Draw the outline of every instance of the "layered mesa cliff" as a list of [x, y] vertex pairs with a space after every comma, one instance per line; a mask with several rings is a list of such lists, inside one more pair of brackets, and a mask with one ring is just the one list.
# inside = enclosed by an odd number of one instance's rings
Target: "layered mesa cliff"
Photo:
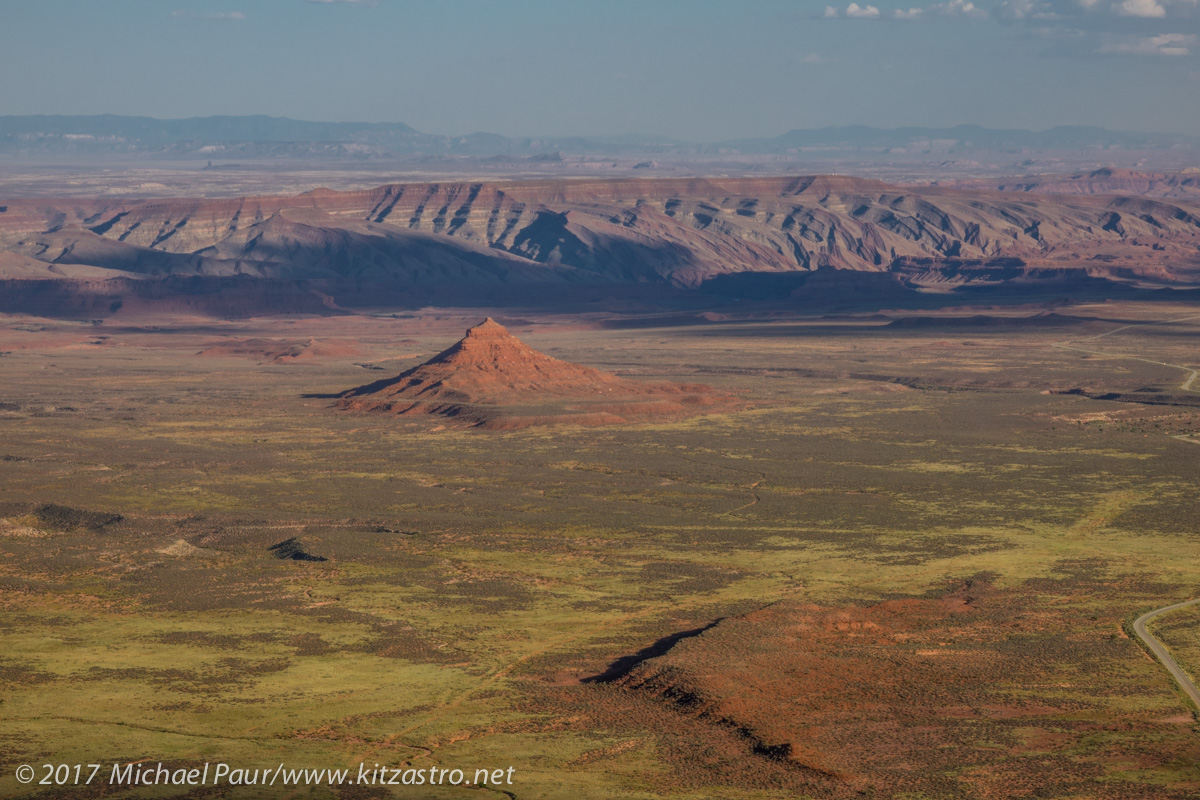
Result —
[[825, 269], [902, 272], [914, 284], [1006, 280], [1037, 270], [1070, 270], [1091, 276], [1164, 284], [1200, 281], [1200, 200], [1108, 195], [1056, 195], [965, 188], [901, 187], [849, 176], [757, 179], [560, 180], [499, 183], [392, 184], [367, 191], [339, 192], [318, 190], [297, 196], [209, 200], [0, 200], [0, 277], [24, 280], [118, 277], [131, 282], [159, 276], [250, 277], [285, 280], [468, 286], [508, 284], [655, 283], [692, 288], [713, 277], [737, 272], [789, 272]]
[[488, 429], [513, 429], [557, 423], [596, 425], [676, 419], [697, 414], [733, 409], [734, 399], [701, 385], [632, 381], [599, 370], [553, 358], [531, 348], [490, 317], [467, 331], [462, 340], [426, 362], [396, 376], [344, 392], [337, 404], [342, 409], [410, 416], [435, 416], [461, 424]]
[[1196, 201], [1200, 199], [1200, 169], [1191, 168], [1175, 173], [1158, 173], [1127, 169], [1102, 168], [1088, 172], [996, 180], [973, 180], [955, 181], [952, 185], [979, 189], [1069, 195], [1127, 195]]

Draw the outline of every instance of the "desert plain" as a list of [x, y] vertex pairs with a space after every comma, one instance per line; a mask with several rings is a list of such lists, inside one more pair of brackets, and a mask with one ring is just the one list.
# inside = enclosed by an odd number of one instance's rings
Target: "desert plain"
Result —
[[[1191, 798], [1200, 793], [1200, 741], [1193, 706], [1129, 630], [1137, 614], [1194, 597], [1200, 576], [1196, 489], [1200, 419], [1195, 383], [1200, 307], [1187, 291], [1142, 296], [965, 306], [948, 295], [917, 309], [890, 306], [685, 314], [442, 306], [401, 311], [247, 316], [112, 313], [95, 320], [9, 313], [0, 322], [0, 796], [44, 797], [163, 796], [633, 798]], [[661, 418], [487, 426], [477, 414], [384, 413], [345, 402], [345, 392], [399, 375], [444, 352], [489, 315], [532, 350], [628, 384], [700, 386], [723, 403]], [[410, 788], [352, 785], [254, 789], [18, 786], [10, 765], [51, 761], [352, 768], [366, 765], [514, 768], [512, 785]], [[1188, 672], [1200, 678], [1200, 610], [1192, 606], [1151, 625]]]
[[1200, 103], [1200, 0], [867, 0], [809, 3], [316, 0], [0, 1], [0, 800], [1200, 800]]

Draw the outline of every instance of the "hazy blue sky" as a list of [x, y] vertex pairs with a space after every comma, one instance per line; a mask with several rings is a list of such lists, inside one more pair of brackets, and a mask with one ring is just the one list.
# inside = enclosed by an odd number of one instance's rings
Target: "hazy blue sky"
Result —
[[1040, 129], [1060, 124], [1094, 124], [1116, 129], [1200, 133], [1200, 0], [975, 0], [837, 3], [767, 0], [263, 0], [0, 0], [0, 114], [124, 114], [172, 117], [258, 113], [314, 120], [401, 121], [427, 132], [459, 134], [483, 130], [507, 134], [608, 134], [635, 131], [701, 140], [777, 134], [792, 129], [846, 124], [943, 126], [963, 123]]

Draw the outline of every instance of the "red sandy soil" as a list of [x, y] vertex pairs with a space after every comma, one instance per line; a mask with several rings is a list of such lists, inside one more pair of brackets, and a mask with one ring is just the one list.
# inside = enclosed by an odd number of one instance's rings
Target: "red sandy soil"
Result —
[[733, 406], [732, 399], [702, 385], [630, 381], [599, 370], [555, 359], [530, 348], [491, 318], [468, 330], [462, 340], [428, 361], [397, 376], [346, 391], [337, 405], [344, 409], [407, 415], [437, 415], [488, 429], [515, 429], [535, 425], [561, 423], [596, 425], [680, 418], [700, 413], [728, 410]]
[[[698, 770], [727, 772], [731, 782], [747, 784], [745, 768], [732, 767], [739, 760], [758, 758], [761, 776], [774, 786], [789, 786], [802, 796], [1174, 798], [1194, 797], [1195, 786], [1152, 787], [1115, 781], [1103, 766], [1105, 759], [1136, 761], [1149, 770], [1185, 758], [1198, 747], [1189, 737], [1143, 746], [1133, 743], [1121, 757], [1089, 742], [1107, 730], [1162, 732], [1165, 722], [1124, 713], [1119, 696], [1137, 681], [1124, 688], [1108, 679], [1128, 672], [1121, 664], [1138, 655], [1136, 646], [1119, 633], [1119, 620], [1080, 619], [1073, 602], [1049, 608], [1032, 596], [995, 589], [986, 583], [968, 581], [944, 596], [897, 599], [866, 606], [824, 607], [789, 599], [718, 623], [622, 673], [598, 678], [607, 696], [585, 693], [589, 716], [579, 724], [644, 726], [662, 732], [662, 747], [677, 747], [682, 776]], [[686, 724], [674, 733], [666, 711], [710, 733], [688, 733]], [[1062, 686], [1034, 701], [1029, 687]], [[1076, 685], [1081, 675], [1106, 675], [1105, 681]], [[706, 748], [687, 744], [695, 735], [707, 743]]]

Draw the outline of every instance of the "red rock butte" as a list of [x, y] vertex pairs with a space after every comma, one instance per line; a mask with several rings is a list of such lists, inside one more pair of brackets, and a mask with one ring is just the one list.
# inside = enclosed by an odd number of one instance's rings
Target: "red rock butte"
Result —
[[732, 398], [699, 384], [654, 383], [628, 380], [596, 369], [552, 358], [531, 348], [490, 317], [468, 330], [461, 341], [425, 362], [396, 376], [344, 392], [337, 405], [342, 409], [403, 415], [429, 415], [447, 418], [461, 424], [495, 430], [508, 430], [547, 424], [599, 425], [670, 420], [700, 414], [731, 410], [735, 405]]

